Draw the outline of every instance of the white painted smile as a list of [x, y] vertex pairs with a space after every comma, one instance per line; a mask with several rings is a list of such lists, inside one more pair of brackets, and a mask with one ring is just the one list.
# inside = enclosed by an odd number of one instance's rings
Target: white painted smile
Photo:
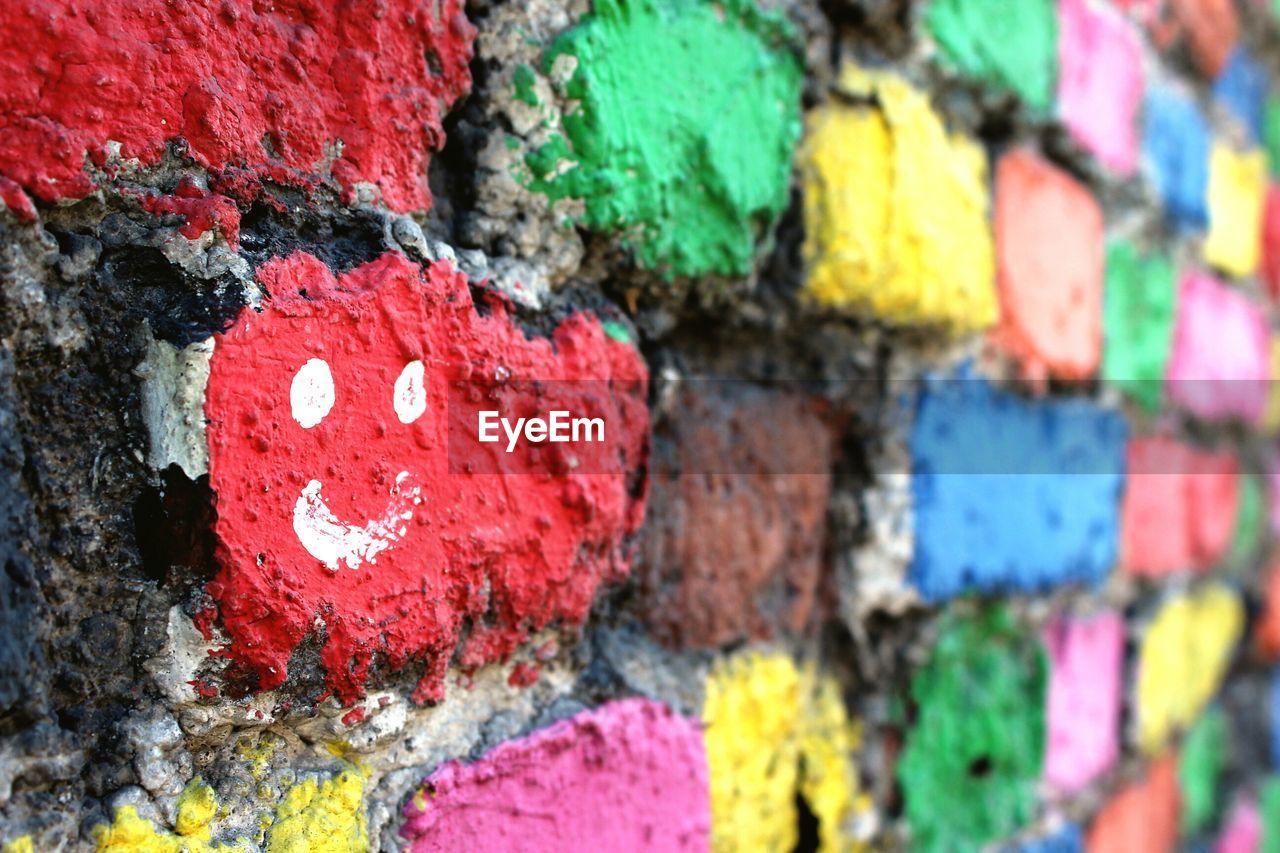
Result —
[[420, 486], [401, 487], [409, 477], [408, 471], [402, 471], [396, 477], [390, 492], [391, 497], [382, 517], [357, 525], [339, 520], [328, 507], [321, 494], [322, 482], [312, 479], [303, 489], [294, 509], [293, 518], [294, 531], [303, 547], [330, 570], [336, 572], [341, 562], [351, 569], [357, 569], [365, 562], [376, 564], [376, 556], [401, 539], [407, 531], [407, 524], [412, 518], [415, 506], [422, 502]]

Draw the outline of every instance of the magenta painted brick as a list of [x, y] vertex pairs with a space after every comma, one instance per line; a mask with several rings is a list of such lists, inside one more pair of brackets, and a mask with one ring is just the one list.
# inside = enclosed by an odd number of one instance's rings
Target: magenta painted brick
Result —
[[1140, 39], [1133, 25], [1121, 12], [1100, 0], [1059, 0], [1059, 72], [1058, 95], [1060, 113], [1072, 136], [1095, 155], [1106, 168], [1121, 176], [1133, 175], [1137, 165], [1138, 137], [1135, 120], [1143, 89]]
[[1057, 617], [1045, 627], [1044, 641], [1050, 660], [1050, 680], [1048, 696], [1048, 728], [1044, 774], [1045, 782], [1057, 792], [1068, 794], [1076, 792], [1113, 766], [1117, 758], [1124, 634], [1124, 621], [1118, 613], [1108, 611], [1087, 618]]
[[406, 821], [400, 831], [413, 851], [570, 851], [707, 850], [711, 839], [707, 763], [699, 724], [647, 699], [626, 699], [584, 712], [523, 738], [501, 744], [470, 765], [454, 761], [437, 768], [404, 807]]
[[1262, 818], [1256, 805], [1252, 799], [1243, 796], [1237, 798], [1224, 824], [1214, 849], [1215, 853], [1255, 853], [1259, 848], [1263, 833]]
[[1269, 343], [1267, 322], [1261, 309], [1243, 293], [1224, 284], [1206, 273], [1195, 271], [1184, 274], [1179, 290], [1172, 353], [1166, 372], [1166, 397], [1199, 418], [1214, 420], [1236, 418], [1255, 424], [1261, 416], [1266, 404], [1269, 369]]

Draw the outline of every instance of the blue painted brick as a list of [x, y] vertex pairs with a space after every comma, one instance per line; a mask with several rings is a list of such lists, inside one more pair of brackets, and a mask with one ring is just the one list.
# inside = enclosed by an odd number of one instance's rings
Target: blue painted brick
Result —
[[1207, 225], [1207, 194], [1209, 157], [1211, 141], [1209, 129], [1196, 103], [1188, 96], [1170, 89], [1153, 88], [1145, 98], [1145, 123], [1143, 152], [1149, 177], [1164, 205], [1166, 218], [1173, 225], [1184, 230], [1204, 229]]
[[1235, 50], [1213, 87], [1213, 96], [1232, 113], [1250, 133], [1251, 141], [1256, 142], [1263, 137], [1265, 104], [1269, 85], [1266, 70], [1251, 58], [1243, 46]]
[[1119, 414], [1083, 400], [1030, 401], [999, 390], [965, 371], [955, 377], [928, 380], [918, 402], [910, 436], [915, 523], [915, 551], [909, 575], [923, 597], [936, 601], [969, 591], [1040, 590], [1067, 583], [1094, 583], [1105, 577], [1116, 561], [1119, 503], [1123, 484], [1127, 427]]
[[1073, 824], [1068, 824], [1055, 834], [1029, 841], [1010, 849], [1016, 853], [1083, 853], [1084, 847], [1082, 835], [1079, 828]]

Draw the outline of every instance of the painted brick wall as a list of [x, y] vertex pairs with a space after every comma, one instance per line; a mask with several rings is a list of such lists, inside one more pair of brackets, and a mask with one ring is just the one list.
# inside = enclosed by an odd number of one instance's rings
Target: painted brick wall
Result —
[[[478, 0], [278, 3], [40, 0], [0, 10], [0, 851], [799, 850], [1280, 850], [1280, 361], [1280, 3], [1263, 0]], [[530, 433], [478, 438], [485, 411], [513, 420], [562, 411], [600, 422], [601, 435], [548, 444]]]

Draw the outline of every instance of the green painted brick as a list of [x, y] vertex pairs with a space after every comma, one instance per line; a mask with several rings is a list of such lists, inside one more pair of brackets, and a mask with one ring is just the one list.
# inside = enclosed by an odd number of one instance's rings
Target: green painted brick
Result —
[[1264, 111], [1263, 142], [1267, 153], [1270, 170], [1273, 176], [1280, 176], [1280, 96], [1273, 95], [1267, 98]]
[[534, 71], [529, 65], [521, 64], [516, 67], [513, 75], [514, 97], [519, 101], [531, 106], [538, 106], [539, 102], [535, 90], [536, 76]]
[[1231, 551], [1230, 561], [1237, 565], [1247, 565], [1256, 554], [1261, 541], [1265, 522], [1265, 499], [1262, 487], [1258, 479], [1250, 475], [1244, 475], [1240, 481], [1240, 495]]
[[1057, 71], [1057, 27], [1056, 4], [1051, 0], [932, 0], [925, 15], [926, 25], [941, 49], [943, 60], [958, 70], [1013, 90], [1037, 111], [1048, 112], [1053, 106]]
[[1116, 385], [1145, 409], [1153, 412], [1159, 407], [1165, 370], [1170, 355], [1176, 304], [1175, 267], [1168, 258], [1160, 255], [1143, 256], [1133, 244], [1126, 240], [1115, 240], [1107, 247], [1104, 301], [1104, 348], [1101, 372], [1103, 379]]
[[1262, 838], [1258, 853], [1280, 853], [1280, 775], [1271, 775], [1263, 783], [1259, 797], [1259, 803], [1263, 826]]
[[1219, 786], [1227, 755], [1227, 719], [1217, 706], [1206, 711], [1191, 728], [1184, 739], [1179, 760], [1179, 783], [1182, 800], [1182, 829], [1185, 834], [1194, 834], [1209, 828], [1217, 814], [1219, 806]]
[[616, 233], [641, 265], [666, 275], [745, 274], [752, 268], [756, 243], [788, 203], [792, 156], [801, 131], [800, 96], [803, 74], [794, 29], [780, 13], [760, 11], [750, 0], [597, 0], [592, 13], [556, 40], [543, 60], [549, 74], [560, 56], [573, 56], [578, 62], [562, 93], [579, 105], [563, 117], [563, 134], [527, 156], [528, 185], [552, 199], [577, 198], [585, 204], [579, 223], [591, 230]]
[[940, 634], [926, 664], [912, 679], [911, 694], [917, 714], [909, 729], [897, 772], [903, 791], [913, 849], [936, 850], [974, 849], [1015, 832], [1033, 817], [1045, 743], [1046, 657], [1037, 637], [1019, 629], [1007, 608], [996, 604], [973, 616], [944, 615]]

